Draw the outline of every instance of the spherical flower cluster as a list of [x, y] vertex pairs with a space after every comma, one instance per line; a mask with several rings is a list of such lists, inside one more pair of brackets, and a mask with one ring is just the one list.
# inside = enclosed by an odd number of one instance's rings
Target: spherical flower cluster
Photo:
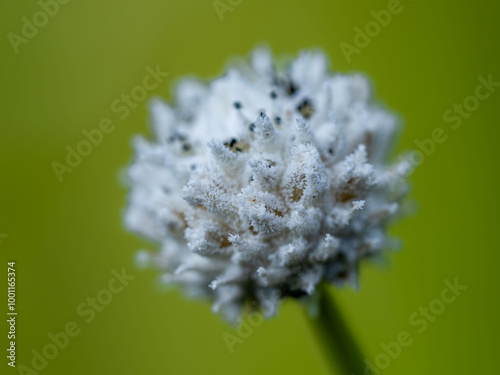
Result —
[[264, 49], [255, 49], [249, 61], [231, 65], [225, 75], [208, 83], [193, 79], [182, 79], [175, 91], [175, 106], [156, 100], [150, 105], [155, 139], [136, 138], [135, 143], [136, 156], [128, 171], [130, 194], [125, 220], [128, 228], [161, 244], [161, 250], [155, 254], [141, 253], [139, 258], [162, 272], [164, 281], [180, 284], [188, 294], [213, 300], [213, 310], [224, 314], [229, 321], [236, 321], [246, 305], [258, 308], [266, 305], [265, 316], [273, 315], [281, 299], [287, 297], [312, 298], [320, 282], [357, 285], [359, 259], [371, 256], [390, 246], [385, 229], [388, 220], [398, 212], [400, 195], [391, 185], [399, 176], [386, 162], [397, 127], [397, 119], [383, 108], [372, 103], [370, 85], [366, 78], [358, 74], [330, 74], [326, 57], [319, 51], [305, 51], [281, 70], [277, 68], [270, 53]]

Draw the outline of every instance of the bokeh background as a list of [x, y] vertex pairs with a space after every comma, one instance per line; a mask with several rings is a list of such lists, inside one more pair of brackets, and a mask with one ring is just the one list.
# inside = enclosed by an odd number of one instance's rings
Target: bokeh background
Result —
[[[230, 56], [247, 54], [257, 43], [266, 42], [276, 54], [294, 54], [304, 47], [321, 47], [329, 55], [334, 70], [342, 72], [362, 71], [373, 79], [376, 98], [402, 116], [402, 130], [398, 151], [415, 149], [414, 140], [428, 138], [436, 126], [444, 129], [449, 137], [411, 174], [413, 215], [391, 227], [391, 233], [403, 240], [403, 251], [390, 254], [386, 264], [362, 264], [360, 292], [341, 290], [332, 291], [369, 360], [382, 351], [380, 343], [394, 341], [401, 330], [410, 332], [414, 341], [382, 373], [387, 374], [461, 374], [494, 372], [498, 367], [499, 314], [498, 187], [500, 90], [491, 94], [455, 131], [442, 119], [445, 111], [474, 93], [480, 75], [500, 81], [499, 4], [490, 0], [460, 1], [402, 0], [403, 11], [348, 63], [338, 45], [342, 42], [353, 44], [354, 27], [363, 28], [372, 18], [369, 11], [387, 9], [387, 1], [245, 0], [219, 18], [212, 0], [184, 1], [75, 0], [60, 6], [59, 12], [16, 54], [7, 37], [8, 32], [21, 33], [22, 17], [30, 18], [41, 9], [36, 0], [4, 1], [0, 4], [1, 41], [0, 232], [8, 236], [0, 239], [0, 278], [6, 281], [8, 260], [16, 260], [18, 285], [17, 363], [31, 367], [32, 349], [41, 350], [49, 341], [47, 334], [61, 331], [69, 320], [77, 322], [82, 330], [41, 374], [329, 374], [329, 369], [304, 318], [300, 305], [287, 301], [276, 318], [261, 325], [231, 355], [223, 339], [224, 332], [235, 332], [213, 313], [207, 303], [185, 299], [177, 290], [165, 291], [158, 287], [156, 272], [136, 270], [133, 257], [138, 248], [156, 249], [154, 245], [124, 231], [121, 218], [127, 194], [118, 177], [132, 157], [131, 136], [148, 133], [147, 101], [142, 102], [122, 121], [110, 110], [110, 103], [142, 82], [146, 66], [159, 64], [170, 76], [147, 96], [171, 97], [171, 87], [177, 78], [191, 73], [208, 79], [221, 73]], [[64, 162], [66, 145], [74, 146], [83, 139], [82, 130], [95, 128], [103, 117], [113, 118], [116, 129], [60, 183], [51, 168], [52, 161]], [[421, 335], [408, 322], [409, 316], [440, 296], [444, 280], [456, 278], [468, 287]], [[89, 325], [74, 309], [108, 285], [113, 268], [137, 276]], [[17, 374], [2, 358], [0, 373]], [[3, 353], [8, 346], [6, 323], [1, 338]], [[6, 292], [0, 304], [7, 306]]]

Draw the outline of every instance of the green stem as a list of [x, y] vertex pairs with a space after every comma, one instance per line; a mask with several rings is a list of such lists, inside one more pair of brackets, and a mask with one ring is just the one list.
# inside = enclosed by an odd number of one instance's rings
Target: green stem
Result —
[[364, 374], [364, 357], [337, 305], [328, 292], [327, 285], [323, 285], [319, 287], [319, 312], [317, 317], [313, 318], [309, 317], [310, 324], [317, 337], [323, 352], [332, 369], [333, 373], [341, 375], [360, 375]]

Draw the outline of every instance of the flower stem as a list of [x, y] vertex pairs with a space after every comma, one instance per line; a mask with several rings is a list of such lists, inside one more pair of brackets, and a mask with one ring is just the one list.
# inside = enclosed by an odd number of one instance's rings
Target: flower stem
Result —
[[342, 375], [362, 375], [364, 368], [364, 357], [337, 305], [332, 297], [328, 292], [327, 285], [325, 284], [320, 286], [319, 291], [319, 311], [317, 317], [309, 317], [310, 324], [315, 333], [324, 354], [332, 369], [332, 373]]

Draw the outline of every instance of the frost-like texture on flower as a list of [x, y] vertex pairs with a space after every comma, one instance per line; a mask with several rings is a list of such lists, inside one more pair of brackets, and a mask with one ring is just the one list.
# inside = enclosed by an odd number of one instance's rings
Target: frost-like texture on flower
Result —
[[212, 310], [223, 312], [228, 321], [236, 321], [246, 303], [258, 308], [266, 305], [265, 316], [273, 315], [279, 302], [284, 297], [314, 297], [317, 284], [323, 281], [340, 285], [347, 282], [356, 287], [359, 260], [390, 246], [385, 231], [387, 220], [397, 212], [400, 194], [391, 187], [398, 175], [386, 162], [397, 126], [396, 117], [372, 103], [369, 81], [359, 74], [329, 74], [326, 56], [316, 51], [305, 51], [285, 69], [276, 69], [269, 51], [258, 49], [253, 52], [250, 62], [231, 66], [225, 75], [207, 84], [194, 79], [185, 79], [177, 86], [175, 107], [157, 100], [150, 105], [155, 136], [151, 142], [139, 137], [135, 142], [136, 158], [129, 169], [130, 201], [125, 217], [127, 227], [161, 244], [161, 250], [155, 254], [140, 253], [140, 259], [164, 272], [164, 281], [178, 283], [191, 295], [208, 297], [214, 301]]

